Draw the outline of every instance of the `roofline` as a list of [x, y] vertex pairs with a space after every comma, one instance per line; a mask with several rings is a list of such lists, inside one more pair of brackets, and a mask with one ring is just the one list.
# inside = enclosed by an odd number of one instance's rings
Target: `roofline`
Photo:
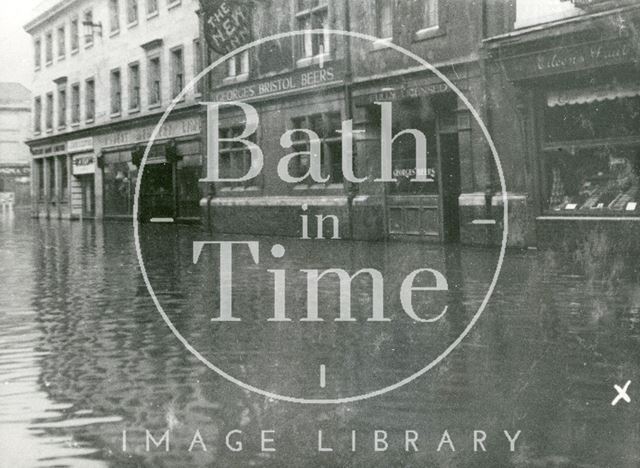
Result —
[[544, 23], [536, 24], [519, 29], [506, 33], [484, 39], [483, 42], [489, 44], [496, 41], [519, 37], [529, 34], [561, 27], [566, 25], [577, 24], [591, 20], [601, 18], [619, 13], [640, 9], [640, 5], [632, 5], [584, 15], [580, 15], [572, 17]]
[[52, 6], [32, 19], [23, 26], [23, 28], [28, 34], [33, 30], [52, 17], [69, 7], [78, 2], [80, 0], [60, 0]]

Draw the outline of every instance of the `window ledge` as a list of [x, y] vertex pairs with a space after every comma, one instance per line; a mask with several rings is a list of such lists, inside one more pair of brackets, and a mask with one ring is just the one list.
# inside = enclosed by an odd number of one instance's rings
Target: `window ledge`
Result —
[[85, 122], [85, 124], [90, 125], [88, 124], [92, 124], [94, 123], [94, 119], [92, 118], [88, 119], [86, 119]]
[[57, 131], [65, 131], [66, 129], [66, 124], [62, 125], [60, 125], [57, 127]]
[[118, 112], [113, 112], [110, 114], [110, 118], [113, 119], [122, 117], [121, 116], [121, 111], [116, 111]]
[[381, 50], [389, 48], [392, 41], [391, 37], [387, 38], [383, 38], [377, 40], [373, 42], [373, 50]]
[[79, 48], [75, 48], [71, 50], [70, 53], [72, 55], [74, 55], [78, 53], [79, 52]]
[[61, 55], [63, 56], [58, 56], [57, 61], [60, 62], [65, 60], [65, 55]]
[[47, 134], [49, 134], [53, 133], [53, 128], [47, 128], [46, 131]]
[[129, 114], [136, 114], [140, 112], [140, 107], [138, 106], [139, 107], [131, 108], [128, 111]]
[[48, 67], [50, 66], [54, 63], [53, 62], [51, 59], [50, 61], [48, 61], [44, 64]]
[[224, 77], [226, 78], [223, 79], [223, 84], [230, 84], [247, 81], [249, 77], [249, 73], [245, 73], [240, 75]]
[[417, 31], [414, 35], [414, 41], [418, 41], [425, 40], [440, 36], [445, 34], [445, 30], [438, 25], [427, 28]]
[[84, 44], [84, 48], [87, 49], [93, 47], [94, 43], [93, 41], [89, 42], [88, 42]]
[[155, 110], [160, 108], [161, 107], [161, 103], [153, 103], [155, 104], [150, 104], [148, 107], [149, 110]]
[[70, 125], [72, 128], [76, 128], [80, 126], [80, 122], [78, 121], [74, 122], [73, 121]]
[[296, 68], [300, 68], [308, 66], [315, 64], [330, 62], [332, 59], [331, 53], [327, 52], [326, 53], [320, 54], [310, 57], [305, 57], [301, 58], [296, 61]]
[[159, 13], [159, 10], [157, 10], [154, 12], [148, 13], [146, 19], [147, 17], [147, 20], [157, 17], [158, 17]]
[[34, 136], [39, 136], [41, 133], [41, 131], [39, 130], [35, 131], [33, 133]]
[[127, 24], [127, 28], [129, 28], [129, 29], [134, 27], [138, 25], [138, 21], [137, 19]]
[[120, 33], [120, 29], [118, 28], [109, 32], [109, 37], [113, 37], [119, 34]]
[[182, 2], [181, 0], [176, 0], [172, 2], [169, 2], [166, 9], [170, 10], [179, 6], [183, 3]]
[[36, 72], [40, 71], [41, 67], [40, 66], [36, 66], [38, 67], [35, 67], [34, 71]]

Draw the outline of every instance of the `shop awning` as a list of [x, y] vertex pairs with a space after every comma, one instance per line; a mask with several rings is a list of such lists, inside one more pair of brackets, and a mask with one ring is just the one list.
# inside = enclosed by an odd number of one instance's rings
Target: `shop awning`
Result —
[[600, 87], [573, 89], [550, 91], [547, 96], [547, 105], [551, 107], [567, 105], [585, 104], [610, 100], [640, 96], [640, 83], [627, 83], [625, 84], [614, 84]]

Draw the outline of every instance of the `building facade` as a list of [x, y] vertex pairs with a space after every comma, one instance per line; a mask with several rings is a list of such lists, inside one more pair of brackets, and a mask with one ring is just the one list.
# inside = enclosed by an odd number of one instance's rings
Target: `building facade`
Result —
[[2, 202], [6, 201], [18, 206], [27, 206], [30, 202], [30, 155], [29, 148], [24, 142], [30, 134], [31, 110], [31, 94], [25, 87], [18, 83], [0, 83], [0, 190], [3, 198]]
[[[209, 197], [203, 200], [203, 216], [213, 229], [225, 232], [247, 232], [301, 236], [301, 215], [332, 215], [340, 220], [340, 238], [369, 239], [399, 238], [491, 244], [501, 241], [500, 197], [491, 154], [478, 125], [461, 99], [433, 72], [389, 46], [392, 42], [429, 61], [464, 93], [484, 121], [487, 116], [486, 75], [480, 53], [483, 38], [508, 31], [509, 4], [437, 0], [394, 2], [367, 0], [314, 0], [254, 2], [254, 39], [285, 32], [315, 29], [349, 30], [378, 38], [372, 41], [331, 34], [304, 34], [262, 44], [230, 59], [227, 64], [211, 72], [207, 87], [207, 101], [223, 102], [240, 100], [253, 104], [261, 120], [254, 138], [264, 153], [264, 168], [259, 177], [240, 183], [217, 182], [208, 185]], [[310, 129], [320, 136], [322, 183], [308, 177], [285, 183], [276, 171], [282, 156], [288, 153], [281, 145], [281, 136], [289, 129]], [[401, 136], [394, 142], [391, 169], [395, 181], [380, 183], [382, 116], [383, 102], [391, 109], [394, 134], [411, 127], [427, 137], [426, 181], [410, 183], [417, 173], [414, 136]], [[353, 177], [344, 177], [341, 121], [353, 120]], [[307, 175], [310, 165], [310, 140], [302, 135], [288, 146], [308, 154], [290, 160], [289, 168], [292, 175]], [[235, 148], [221, 149], [221, 175], [247, 173], [250, 155], [235, 158]], [[220, 111], [221, 138], [241, 132], [242, 111]], [[521, 227], [518, 235], [510, 239], [512, 245], [525, 245], [526, 207], [514, 211], [512, 223]], [[508, 195], [514, 206], [527, 203], [520, 193], [525, 187], [512, 184]], [[208, 63], [220, 57], [211, 53]]]
[[485, 43], [493, 107], [504, 112], [496, 112], [494, 132], [499, 148], [520, 154], [522, 173], [531, 207], [530, 216], [535, 227], [536, 243], [541, 246], [565, 245], [570, 248], [602, 244], [624, 249], [638, 249], [640, 230], [640, 53], [639, 47], [640, 7], [636, 1], [571, 0], [545, 0], [545, 5], [532, 6], [530, 2], [517, 2], [515, 28], [508, 33], [487, 39]]
[[[132, 216], [134, 192], [142, 154], [154, 128], [167, 107], [201, 68], [202, 61], [196, 0], [62, 0], [46, 4], [24, 28], [33, 37], [34, 51], [33, 113], [32, 135], [28, 142], [32, 152], [33, 214], [40, 217], [81, 218], [128, 218]], [[202, 162], [200, 147], [200, 94], [198, 88], [187, 91], [159, 133], [144, 169], [140, 202], [142, 218], [160, 217], [185, 220], [198, 218], [199, 181]]]

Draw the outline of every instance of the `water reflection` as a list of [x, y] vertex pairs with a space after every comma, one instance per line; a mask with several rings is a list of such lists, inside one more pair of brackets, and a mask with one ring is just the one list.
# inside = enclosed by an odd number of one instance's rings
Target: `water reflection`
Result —
[[[40, 222], [20, 217], [0, 221], [0, 280], [4, 288], [0, 300], [0, 466], [580, 466], [637, 466], [640, 461], [640, 435], [637, 393], [640, 329], [640, 285], [637, 259], [618, 257], [597, 261], [588, 245], [576, 254], [509, 252], [492, 301], [473, 331], [453, 353], [427, 375], [391, 394], [354, 404], [324, 407], [291, 405], [246, 392], [210, 372], [179, 344], [157, 314], [139, 274], [129, 224]], [[314, 368], [308, 374], [292, 365], [313, 353], [336, 372], [326, 390], [346, 395], [359, 392], [365, 385], [378, 386], [423, 365], [431, 347], [456, 339], [487, 290], [484, 274], [493, 269], [496, 253], [483, 250], [357, 243], [306, 244], [290, 239], [273, 239], [287, 247], [286, 264], [265, 257], [268, 266], [285, 265], [288, 270], [342, 265], [348, 269], [370, 266], [383, 271], [388, 288], [384, 303], [391, 314], [398, 314], [397, 289], [408, 270], [427, 261], [446, 272], [450, 287], [446, 320], [431, 341], [409, 327], [391, 327], [391, 338], [375, 327], [344, 331], [330, 326], [316, 329], [316, 341], [298, 327], [263, 331], [251, 317], [264, 318], [262, 304], [271, 304], [274, 294], [257, 269], [248, 269], [236, 279], [236, 298], [248, 325], [232, 334], [219, 330], [204, 329], [200, 311], [210, 315], [213, 294], [206, 296], [187, 279], [194, 276], [216, 288], [215, 268], [199, 269], [190, 262], [190, 240], [205, 236], [195, 228], [155, 226], [144, 231], [148, 270], [158, 294], [181, 330], [241, 377], [286, 393], [320, 392]], [[172, 451], [146, 450], [145, 429], [158, 440], [169, 427]], [[630, 379], [632, 404], [611, 405], [614, 384], [621, 384]], [[292, 315], [299, 314], [305, 300], [292, 276], [288, 304]], [[260, 431], [274, 429], [276, 452], [261, 452]], [[386, 430], [389, 444], [386, 452], [373, 452], [374, 430]], [[370, 306], [366, 283], [356, 288], [356, 313]], [[473, 430], [486, 431], [486, 452], [473, 453]], [[406, 430], [418, 432], [417, 453], [404, 451]], [[513, 453], [502, 431], [523, 431]], [[450, 433], [455, 450], [437, 448], [444, 430]], [[242, 442], [243, 450], [235, 453], [225, 446], [225, 437], [234, 430], [230, 443]], [[189, 453], [195, 430], [200, 430], [206, 453], [199, 444]], [[318, 452], [318, 430], [323, 430], [323, 443], [334, 452]], [[326, 294], [327, 310], [336, 306], [333, 295]], [[406, 348], [392, 352], [386, 343], [404, 344]], [[122, 431], [127, 430], [127, 452], [122, 452]], [[356, 431], [356, 451], [352, 451], [352, 431]]]

